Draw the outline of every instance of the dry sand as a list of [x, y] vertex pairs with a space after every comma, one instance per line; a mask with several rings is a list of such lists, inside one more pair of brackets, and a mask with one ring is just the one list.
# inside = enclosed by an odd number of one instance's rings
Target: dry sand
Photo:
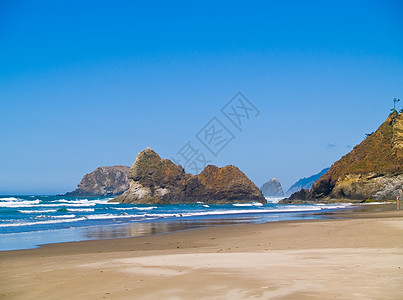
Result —
[[7, 299], [403, 299], [403, 211], [362, 214], [357, 218], [346, 219], [269, 223], [265, 224], [226, 226], [135, 238], [90, 241], [49, 245], [37, 249], [0, 252], [0, 299]]

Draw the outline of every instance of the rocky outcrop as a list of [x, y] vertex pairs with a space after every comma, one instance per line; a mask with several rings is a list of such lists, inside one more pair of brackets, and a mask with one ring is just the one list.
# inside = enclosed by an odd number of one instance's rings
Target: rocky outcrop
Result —
[[272, 179], [265, 183], [264, 183], [260, 189], [265, 197], [283, 197], [284, 195], [284, 193], [282, 187], [280, 183], [277, 178], [272, 178]]
[[312, 194], [311, 196], [310, 190], [304, 188], [299, 191], [294, 193], [288, 198], [284, 199], [279, 202], [281, 204], [291, 203], [301, 201], [311, 201], [315, 199], [312, 199]]
[[156, 203], [160, 204], [181, 203], [194, 203], [198, 202], [213, 203], [250, 202], [266, 202], [261, 192], [251, 180], [235, 166], [228, 166], [221, 168], [210, 165], [205, 168], [200, 174], [196, 175], [189, 174], [185, 172], [182, 166], [176, 165], [171, 161], [167, 159], [161, 159], [159, 155], [151, 149], [148, 148], [138, 154], [134, 163], [130, 169], [128, 176], [130, 183], [129, 189], [125, 193], [110, 201], [128, 203]]
[[200, 200], [206, 202], [210, 202], [209, 199], [211, 199], [215, 202], [254, 202], [267, 203], [261, 192], [255, 184], [241, 171], [236, 167], [231, 165], [221, 168], [216, 167], [218, 166], [208, 165], [201, 173], [196, 176], [196, 178], [201, 184], [203, 189], [205, 189], [205, 195], [202, 196]]
[[330, 169], [317, 180], [313, 185], [310, 191], [302, 190], [290, 196], [289, 200], [345, 199], [360, 200], [372, 199], [379, 200], [395, 199], [398, 195], [402, 196], [403, 182], [403, 116], [394, 111], [380, 127], [352, 150], [352, 151], [333, 164]]
[[74, 191], [64, 194], [65, 196], [84, 197], [100, 197], [115, 196], [119, 195], [128, 190], [129, 186], [129, 181], [127, 175], [130, 169], [128, 166], [110, 166], [108, 167], [100, 167], [92, 172], [85, 175]]
[[300, 179], [289, 188], [285, 194], [287, 195], [285, 196], [289, 196], [303, 189], [307, 189], [307, 190], [311, 189], [312, 186], [314, 182], [315, 182], [325, 173], [329, 170], [329, 168], [325, 168], [318, 173], [309, 177], [302, 178]]

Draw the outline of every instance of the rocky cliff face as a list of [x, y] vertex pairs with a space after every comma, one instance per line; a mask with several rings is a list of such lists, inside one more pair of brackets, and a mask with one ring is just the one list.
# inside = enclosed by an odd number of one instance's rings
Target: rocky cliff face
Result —
[[258, 187], [247, 177], [247, 176], [236, 167], [231, 165], [221, 168], [209, 164], [196, 178], [201, 184], [207, 195], [202, 198], [212, 199], [216, 202], [254, 202], [267, 203]]
[[272, 178], [272, 179], [265, 183], [264, 183], [260, 189], [265, 197], [283, 197], [284, 195], [282, 187], [280, 183], [277, 178]]
[[358, 145], [349, 153], [333, 164], [330, 169], [315, 182], [310, 191], [304, 190], [291, 195], [290, 200], [330, 199], [353, 199], [360, 200], [371, 199], [380, 200], [395, 199], [398, 195], [402, 196], [403, 182], [403, 115], [393, 112], [387, 119], [377, 130], [366, 138], [363, 142]]
[[300, 191], [302, 189], [307, 189], [307, 190], [311, 189], [312, 185], [325, 173], [329, 170], [329, 168], [325, 168], [318, 173], [306, 178], [307, 177], [303, 178], [300, 179], [289, 188], [286, 193], [286, 196], [289, 196], [296, 192]]
[[215, 166], [207, 166], [200, 174], [196, 175], [189, 174], [185, 172], [182, 166], [178, 166], [168, 159], [162, 159], [152, 149], [148, 148], [138, 154], [136, 160], [130, 169], [128, 175], [130, 187], [126, 192], [110, 201], [128, 203], [158, 203], [162, 204], [177, 203], [194, 203], [200, 201], [207, 203], [250, 202], [266, 202], [260, 190], [237, 168], [233, 166], [228, 166], [223, 168], [219, 168]]
[[116, 196], [121, 194], [126, 191], [129, 187], [129, 181], [127, 175], [130, 169], [128, 166], [112, 166], [108, 167], [100, 167], [90, 173], [86, 174], [78, 185], [77, 189], [72, 192], [65, 193], [65, 196], [85, 197], [89, 197], [93, 196], [97, 197], [112, 196]]

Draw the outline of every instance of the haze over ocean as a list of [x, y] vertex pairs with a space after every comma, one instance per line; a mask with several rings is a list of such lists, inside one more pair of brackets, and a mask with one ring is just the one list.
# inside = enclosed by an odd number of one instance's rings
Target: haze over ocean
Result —
[[57, 194], [73, 190], [83, 175], [100, 166], [120, 164], [131, 165], [138, 152], [149, 146], [165, 158], [170, 158], [191, 139], [201, 150], [203, 147], [194, 136], [215, 116], [222, 118], [220, 110], [238, 91], [242, 92], [261, 113], [246, 123], [241, 132], [223, 119], [235, 137], [211, 162], [219, 166], [230, 164], [236, 165], [259, 186], [272, 177], [277, 177], [285, 190], [299, 178], [309, 176], [330, 165], [364, 139], [366, 133], [374, 131], [386, 118], [394, 97], [402, 97], [403, 69], [403, 35], [402, 5], [400, 1], [295, 1], [250, 1], [246, 4], [236, 1], [204, 1], [194, 5], [185, 1], [163, 2], [122, 1], [118, 3], [83, 1], [1, 1], [0, 9], [0, 194]]

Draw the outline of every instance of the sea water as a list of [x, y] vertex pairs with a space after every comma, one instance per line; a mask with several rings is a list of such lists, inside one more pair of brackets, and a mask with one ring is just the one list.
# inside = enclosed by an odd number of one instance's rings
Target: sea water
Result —
[[0, 251], [33, 248], [41, 244], [110, 238], [115, 238], [137, 236], [228, 224], [253, 223], [261, 223], [274, 221], [323, 218], [323, 214], [317, 214], [321, 212], [349, 208], [351, 204], [333, 204], [285, 205], [277, 204], [275, 199], [264, 205], [260, 203], [242, 204], [213, 205], [200, 202], [195, 204], [153, 205], [126, 204], [109, 202], [110, 198], [84, 198], [57, 196], [0, 196]]

